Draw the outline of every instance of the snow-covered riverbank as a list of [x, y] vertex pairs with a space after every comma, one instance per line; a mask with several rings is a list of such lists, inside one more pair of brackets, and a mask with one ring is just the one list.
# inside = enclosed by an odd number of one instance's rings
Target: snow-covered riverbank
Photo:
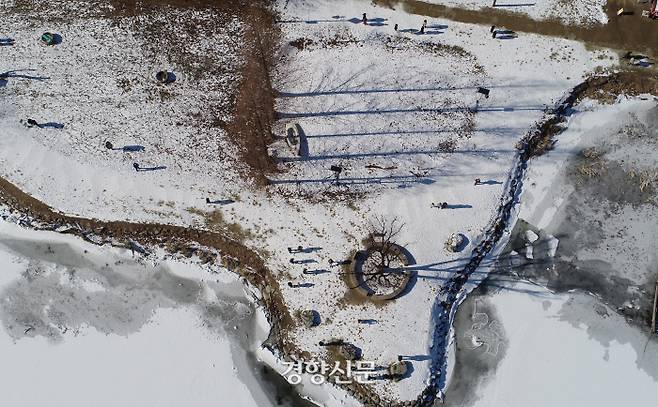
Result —
[[651, 404], [658, 387], [658, 342], [647, 326], [656, 276], [656, 235], [656, 142], [658, 136], [656, 99], [650, 96], [631, 97], [621, 96], [612, 105], [586, 100], [574, 108], [566, 130], [558, 136], [554, 150], [531, 161], [525, 185], [520, 212], [521, 221], [560, 239], [555, 259], [537, 258], [529, 260], [513, 252], [505, 254], [493, 275], [462, 304], [456, 322], [457, 345], [456, 368], [447, 392], [447, 404], [451, 406], [538, 406], [577, 405], [617, 406], [621, 404]]

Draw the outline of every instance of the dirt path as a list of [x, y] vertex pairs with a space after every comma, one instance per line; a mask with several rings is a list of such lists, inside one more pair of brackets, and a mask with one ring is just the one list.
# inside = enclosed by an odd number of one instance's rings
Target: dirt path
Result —
[[[523, 14], [506, 11], [499, 8], [486, 8], [479, 10], [469, 10], [433, 4], [417, 0], [376, 0], [375, 3], [391, 7], [401, 7], [409, 13], [433, 17], [444, 18], [459, 22], [498, 26], [520, 32], [525, 32], [564, 38], [581, 41], [594, 46], [609, 47], [623, 52], [631, 51], [644, 53], [658, 58], [658, 20], [652, 20], [640, 16], [642, 11], [649, 7], [645, 4], [639, 4], [634, 0], [608, 0], [607, 13], [610, 22], [606, 25], [588, 26], [578, 26], [566, 25], [558, 20], [535, 20]], [[616, 16], [616, 11], [622, 7], [633, 15]]]

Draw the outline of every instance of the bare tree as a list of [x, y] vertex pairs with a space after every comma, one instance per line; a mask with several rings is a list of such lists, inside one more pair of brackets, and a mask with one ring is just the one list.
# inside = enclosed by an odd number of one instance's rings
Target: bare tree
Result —
[[402, 247], [397, 241], [406, 225], [396, 217], [389, 219], [383, 216], [377, 216], [370, 221], [369, 230], [369, 236], [367, 242], [368, 256], [364, 261], [360, 272], [364, 278], [362, 283], [371, 286], [376, 285], [386, 289], [396, 287], [404, 277], [400, 270], [405, 264], [405, 256], [401, 251]]

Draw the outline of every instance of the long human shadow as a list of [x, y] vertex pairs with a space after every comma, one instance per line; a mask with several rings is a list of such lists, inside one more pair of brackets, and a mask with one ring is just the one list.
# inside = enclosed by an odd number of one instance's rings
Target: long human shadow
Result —
[[[289, 118], [329, 117], [359, 115], [374, 115], [404, 113], [443, 113], [471, 111], [472, 109], [468, 107], [453, 107], [451, 108], [424, 108], [373, 110], [353, 110], [335, 111], [313, 112], [300, 112], [296, 113], [290, 112], [277, 112], [277, 116], [282, 119]], [[477, 112], [504, 112], [527, 111], [543, 111], [547, 108], [544, 106], [531, 105], [529, 106], [515, 106], [501, 107], [497, 106], [491, 107], [478, 107]]]
[[277, 159], [281, 162], [292, 162], [313, 161], [337, 159], [349, 159], [373, 157], [385, 157], [398, 156], [421, 155], [452, 154], [473, 154], [491, 156], [501, 153], [507, 153], [512, 150], [507, 149], [471, 150], [444, 151], [436, 149], [438, 150], [418, 150], [402, 151], [388, 152], [384, 151], [380, 152], [369, 152], [346, 154], [332, 154], [312, 156], [302, 157], [281, 157]]
[[139, 172], [148, 171], [153, 171], [164, 170], [168, 167], [164, 166], [156, 166], [152, 167], [138, 167], [140, 168], [136, 170]]
[[469, 204], [448, 204], [445, 209], [468, 209], [473, 208], [473, 206]]
[[276, 23], [281, 24], [308, 24], [331, 23], [336, 23], [348, 21], [343, 18], [337, 19], [328, 19], [306, 20], [280, 20], [276, 21]]
[[[389, 20], [388, 19], [382, 18], [368, 18], [367, 20], [367, 24], [365, 25], [374, 26], [384, 26], [389, 24], [385, 23]], [[362, 18], [353, 17], [353, 18], [344, 21], [350, 22], [354, 24], [363, 24], [363, 22]]]
[[332, 177], [315, 179], [270, 179], [269, 182], [271, 185], [284, 184], [298, 184], [307, 183], [316, 184], [331, 183], [343, 185], [377, 184], [406, 183], [410, 183], [431, 184], [435, 182], [433, 179], [427, 178], [420, 178], [413, 176], [390, 176], [386, 177], [362, 177], [342, 178], [337, 181]]
[[492, 7], [498, 8], [511, 7], [529, 7], [534, 6], [537, 4], [535, 3], [518, 3], [514, 4], [497, 4]]
[[487, 89], [508, 88], [526, 88], [543, 87], [538, 85], [527, 85], [482, 85], [474, 86], [452, 87], [438, 87], [416, 88], [400, 88], [370, 89], [344, 89], [321, 91], [299, 92], [278, 92], [278, 97], [286, 98], [337, 95], [360, 94], [400, 93], [419, 92], [439, 92], [448, 91], [471, 90], [476, 90], [481, 87], [486, 87]]
[[64, 124], [59, 123], [55, 122], [48, 122], [46, 123], [42, 123], [38, 125], [38, 127], [43, 128], [47, 128], [62, 129], [64, 128]]
[[140, 152], [145, 151], [145, 147], [141, 145], [125, 145], [125, 146], [117, 148], [117, 150], [120, 150], [126, 152]]
[[[357, 132], [349, 133], [324, 134], [306, 135], [306, 138], [319, 138], [342, 137], [369, 136], [373, 136], [400, 135], [427, 134], [450, 133], [454, 133], [460, 129], [454, 128], [445, 128], [447, 129], [425, 130], [410, 130], [388, 131]], [[476, 128], [475, 131], [488, 133], [495, 132], [503, 132], [513, 134], [517, 134], [526, 130], [522, 128], [502, 127], [493, 128]]]
[[37, 71], [34, 69], [21, 69], [19, 70], [13, 70], [0, 73], [0, 79], [13, 78], [35, 80], [41, 81], [50, 79], [49, 77], [37, 76], [22, 74], [19, 72], [24, 72]]

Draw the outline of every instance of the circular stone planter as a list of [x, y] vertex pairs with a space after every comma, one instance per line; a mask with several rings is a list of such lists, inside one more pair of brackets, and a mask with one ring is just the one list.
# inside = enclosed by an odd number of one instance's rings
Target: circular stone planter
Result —
[[347, 274], [347, 281], [351, 289], [363, 296], [375, 301], [382, 301], [395, 299], [406, 290], [411, 280], [412, 272], [406, 269], [406, 266], [415, 264], [413, 257], [406, 249], [398, 245], [392, 244], [388, 252], [392, 258], [387, 268], [380, 268], [381, 252], [381, 244], [372, 242], [366, 249], [359, 252], [355, 255], [351, 272]]

